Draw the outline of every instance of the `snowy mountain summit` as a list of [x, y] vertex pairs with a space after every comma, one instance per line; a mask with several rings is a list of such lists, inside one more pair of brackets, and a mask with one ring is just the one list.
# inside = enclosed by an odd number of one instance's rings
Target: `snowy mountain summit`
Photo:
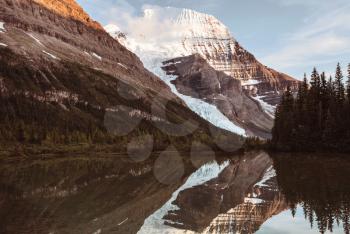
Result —
[[[209, 64], [219, 71], [222, 71], [231, 76], [242, 81], [242, 85], [254, 94], [262, 95], [267, 92], [283, 90], [288, 84], [294, 86], [298, 83], [292, 77], [269, 68], [260, 63], [254, 56], [243, 48], [235, 39], [231, 34], [228, 28], [214, 16], [198, 12], [188, 9], [182, 9], [170, 7], [161, 7], [155, 6], [144, 10], [143, 16], [130, 23], [127, 28], [122, 30], [130, 37], [127, 42], [121, 41], [124, 45], [139, 55], [141, 51], [159, 55], [166, 60], [173, 58], [195, 54], [199, 54], [208, 61]], [[112, 24], [104, 28], [115, 38], [116, 31]]]
[[[237, 131], [237, 126], [245, 129], [246, 116], [252, 109], [257, 111], [256, 118], [260, 118], [261, 114], [259, 110], [263, 109], [269, 116], [273, 115], [274, 109], [273, 105], [279, 103], [280, 93], [288, 86], [297, 87], [297, 81], [287, 75], [278, 72], [265, 66], [256, 60], [254, 56], [243, 48], [231, 34], [229, 29], [214, 16], [187, 9], [181, 9], [170, 7], [164, 7], [153, 6], [144, 10], [142, 17], [135, 17], [125, 25], [108, 25], [104, 28], [109, 34], [140, 57], [146, 68], [160, 77], [172, 88], [173, 92], [182, 98], [192, 110], [215, 125], [222, 128], [242, 134], [242, 130]], [[201, 107], [195, 100], [188, 101], [189, 96], [179, 90], [173, 84], [177, 74], [169, 75], [163, 71], [163, 62], [198, 54], [204, 58], [206, 62], [218, 72], [223, 72], [235, 80], [239, 80], [244, 91], [255, 99], [256, 107], [250, 106], [250, 110], [245, 110], [240, 103], [242, 99], [232, 100], [228, 97], [229, 86], [220, 88], [215, 95], [205, 96], [200, 97], [191, 95], [192, 98], [212, 106], [225, 115], [213, 118], [214, 114], [205, 107]], [[219, 106], [219, 101], [209, 103], [209, 99], [217, 99], [224, 95], [230, 107]], [[263, 131], [271, 131], [265, 127], [273, 125], [270, 119], [268, 124], [264, 120], [264, 127], [258, 126], [253, 128], [264, 128]], [[220, 126], [229, 121], [233, 122], [234, 126]], [[198, 81], [190, 85], [200, 84]], [[229, 118], [223, 121], [221, 117]], [[121, 38], [121, 32], [125, 33]], [[194, 87], [187, 87], [196, 90]]]
[[[231, 55], [236, 41], [231, 35], [227, 27], [213, 16], [201, 13], [188, 9], [181, 9], [169, 7], [164, 8], [158, 7], [145, 9], [143, 16], [136, 23], [141, 23], [142, 27], [139, 31], [137, 27], [128, 27], [133, 29], [127, 29], [123, 32], [130, 36], [124, 45], [133, 51], [142, 50], [147, 50], [154, 53], [158, 52], [163, 58], [168, 59], [178, 57], [191, 55], [197, 53], [206, 59], [210, 64], [219, 69]], [[120, 33], [119, 27], [110, 23], [104, 29], [114, 37]]]

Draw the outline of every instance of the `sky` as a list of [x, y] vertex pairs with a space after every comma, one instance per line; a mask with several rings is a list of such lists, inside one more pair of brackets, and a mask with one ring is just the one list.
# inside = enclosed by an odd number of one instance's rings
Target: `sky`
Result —
[[[317, 225], [314, 224], [314, 226], [311, 230], [309, 221], [305, 219], [304, 213], [302, 207], [298, 206], [296, 212], [295, 216], [293, 218], [291, 210], [286, 210], [274, 216], [269, 219], [264, 223], [262, 225], [260, 229], [256, 234], [278, 234], [282, 233], [287, 234], [291, 234], [295, 233], [302, 234], [317, 234], [321, 233], [318, 230]], [[333, 228], [333, 234], [339, 234], [344, 233], [342, 222], [339, 226], [335, 224]], [[331, 234], [328, 230], [325, 234]]]
[[340, 62], [345, 73], [347, 64], [350, 63], [350, 0], [127, 0], [76, 0], [89, 13], [92, 18], [98, 21], [103, 25], [114, 23], [122, 28], [128, 19], [140, 16], [147, 5], [166, 6], [191, 9], [213, 15], [225, 24], [242, 46], [256, 56], [259, 61], [268, 66], [302, 80], [304, 72], [310, 74], [313, 67], [317, 67], [319, 71], [324, 71], [328, 74], [334, 74], [336, 64]]

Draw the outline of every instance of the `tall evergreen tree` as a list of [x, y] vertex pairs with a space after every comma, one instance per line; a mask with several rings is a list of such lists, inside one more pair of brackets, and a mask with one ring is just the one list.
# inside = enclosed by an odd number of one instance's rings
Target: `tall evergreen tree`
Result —
[[310, 80], [311, 87], [319, 88], [320, 86], [320, 76], [316, 68], [314, 68], [311, 75], [311, 82]]
[[345, 90], [343, 82], [343, 75], [340, 64], [339, 62], [337, 65], [335, 77], [335, 94], [336, 100], [338, 104], [343, 104], [343, 103], [345, 99]]
[[321, 93], [321, 96], [322, 102], [328, 95], [327, 82], [325, 73], [323, 72], [321, 75], [321, 85], [320, 89]]
[[348, 101], [350, 104], [350, 62], [348, 65], [348, 73], [347, 88], [347, 95]]
[[329, 99], [330, 99], [327, 82], [325, 73], [323, 72], [321, 75], [320, 99], [321, 103], [320, 104], [319, 115], [320, 127], [322, 128], [325, 126], [326, 116], [329, 106]]
[[301, 111], [304, 106], [307, 95], [308, 87], [307, 78], [305, 73], [304, 76], [303, 82], [299, 83], [298, 88], [297, 98], [297, 102], [296, 102], [298, 110]]
[[[308, 86], [306, 76], [304, 76], [304, 81], [298, 86], [298, 93], [295, 100], [289, 87], [284, 95], [281, 103], [278, 107], [276, 113], [275, 125], [273, 131], [272, 143], [275, 147], [281, 149], [311, 150], [328, 149], [350, 152], [350, 101], [347, 105], [343, 105], [346, 98], [342, 72], [339, 63], [336, 70], [336, 77], [334, 81], [331, 76], [327, 82], [325, 73], [319, 74], [316, 69], [313, 69], [309, 89]], [[350, 64], [349, 69], [348, 84], [350, 84]]]

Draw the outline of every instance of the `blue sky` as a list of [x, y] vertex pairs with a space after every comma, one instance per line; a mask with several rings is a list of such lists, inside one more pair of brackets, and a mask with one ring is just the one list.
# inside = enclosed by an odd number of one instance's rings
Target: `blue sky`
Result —
[[310, 73], [314, 66], [328, 73], [334, 73], [336, 62], [341, 62], [344, 68], [350, 61], [350, 0], [200, 0], [83, 0], [77, 0], [91, 16], [102, 24], [115, 23], [120, 26], [125, 22], [125, 18], [139, 16], [144, 5], [154, 5], [187, 8], [214, 15], [230, 28], [233, 35], [243, 46], [257, 57], [263, 64], [301, 79], [304, 72]]

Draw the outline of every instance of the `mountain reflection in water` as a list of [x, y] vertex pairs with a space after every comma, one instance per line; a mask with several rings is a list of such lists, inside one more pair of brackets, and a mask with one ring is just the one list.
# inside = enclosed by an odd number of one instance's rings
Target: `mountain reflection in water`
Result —
[[350, 160], [346, 156], [302, 154], [282, 154], [270, 155], [265, 152], [250, 152], [243, 155], [220, 159], [220, 162], [208, 162], [196, 170], [183, 155], [185, 166], [184, 178], [171, 185], [165, 185], [158, 182], [154, 175], [154, 156], [142, 163], [136, 163], [126, 157], [57, 159], [29, 162], [3, 163], [0, 168], [0, 233], [157, 233], [314, 233], [332, 231], [336, 233], [349, 233], [350, 195]]

